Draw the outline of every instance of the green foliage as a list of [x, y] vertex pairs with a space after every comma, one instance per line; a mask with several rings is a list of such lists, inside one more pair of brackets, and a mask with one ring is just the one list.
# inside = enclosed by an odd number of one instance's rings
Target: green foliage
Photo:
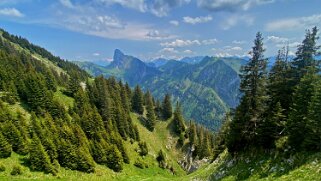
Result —
[[148, 148], [146, 142], [139, 142], [138, 147], [139, 145], [140, 152], [138, 153], [142, 156], [146, 156], [148, 153]]
[[1, 162], [0, 164], [0, 172], [4, 172], [6, 169], [6, 168]]
[[2, 135], [1, 131], [0, 133], [0, 158], [6, 158], [11, 156], [12, 149], [11, 145], [7, 142], [6, 138]]
[[166, 162], [166, 155], [165, 154], [161, 149], [158, 153], [158, 155], [156, 159], [158, 161], [159, 165], [159, 167], [165, 169], [167, 165]]
[[33, 170], [39, 171], [43, 171], [47, 173], [51, 173], [54, 175], [56, 175], [56, 171], [50, 161], [50, 158], [44, 148], [39, 139], [36, 135], [34, 135], [31, 142], [29, 150], [29, 156], [30, 168]]
[[20, 165], [16, 165], [11, 169], [13, 170], [9, 173], [14, 176], [18, 175], [22, 175], [23, 171], [21, 166]]
[[146, 127], [151, 131], [153, 131], [155, 127], [156, 122], [156, 118], [154, 110], [154, 105], [152, 99], [152, 97], [149, 91], [147, 91], [146, 96], [147, 94], [146, 99], [146, 105], [147, 113], [146, 117], [147, 117], [146, 123]]
[[173, 111], [172, 109], [171, 98], [169, 94], [166, 94], [162, 103], [162, 114], [164, 119], [166, 120], [172, 117]]
[[12, 146], [12, 150], [20, 154], [24, 155], [28, 153], [27, 145], [20, 132], [14, 124], [10, 121], [6, 121], [2, 126], [2, 132], [4, 136], [5, 136], [7, 140]]
[[123, 160], [121, 152], [120, 152], [116, 146], [112, 145], [107, 151], [107, 166], [113, 170], [117, 172], [120, 172], [123, 168]]
[[177, 103], [176, 108], [174, 113], [174, 117], [172, 121], [173, 123], [174, 128], [174, 132], [179, 135], [183, 133], [185, 131], [185, 127], [184, 120], [182, 115], [180, 106], [178, 102]]
[[244, 95], [241, 99], [240, 105], [236, 109], [235, 115], [233, 120], [231, 124], [231, 129], [229, 138], [229, 142], [227, 145], [230, 152], [236, 152], [249, 147], [256, 146], [263, 146], [266, 144], [259, 145], [255, 144], [261, 139], [261, 135], [259, 135], [262, 123], [261, 117], [264, 113], [266, 109], [267, 97], [266, 93], [267, 79], [267, 74], [266, 69], [267, 61], [264, 57], [263, 53], [264, 53], [262, 33], [258, 32], [254, 41], [254, 45], [252, 49], [252, 57], [248, 63], [242, 67], [241, 74], [241, 81], [240, 90]]
[[134, 166], [135, 166], [141, 169], [148, 168], [148, 165], [140, 158], [139, 158], [135, 161]]
[[132, 110], [137, 113], [139, 114], [143, 114], [144, 110], [143, 104], [144, 104], [143, 98], [143, 94], [141, 90], [140, 86], [137, 85], [134, 90], [132, 100]]

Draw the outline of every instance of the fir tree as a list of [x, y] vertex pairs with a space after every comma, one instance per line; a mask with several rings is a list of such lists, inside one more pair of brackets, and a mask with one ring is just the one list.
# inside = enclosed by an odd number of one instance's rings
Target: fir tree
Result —
[[303, 142], [303, 147], [307, 150], [317, 151], [321, 150], [321, 120], [321, 82], [320, 77], [317, 82], [313, 83], [315, 84], [315, 90], [311, 98], [311, 101], [308, 108], [308, 113], [306, 125], [306, 130]]
[[139, 154], [142, 156], [146, 156], [148, 153], [148, 148], [146, 142], [139, 142], [138, 147], [139, 145], [140, 150]]
[[166, 94], [162, 104], [162, 114], [164, 119], [166, 120], [172, 117], [173, 112], [172, 109], [171, 98], [169, 94]]
[[48, 173], [56, 174], [56, 172], [50, 161], [50, 159], [47, 153], [41, 143], [39, 139], [35, 134], [30, 145], [29, 156], [30, 166], [32, 170], [40, 171], [44, 171]]
[[137, 113], [139, 114], [143, 114], [144, 110], [143, 103], [144, 105], [143, 100], [144, 102], [143, 98], [143, 94], [140, 87], [137, 85], [134, 90], [133, 96], [132, 99], [132, 110]]
[[311, 99], [315, 91], [315, 88], [314, 83], [318, 81], [318, 75], [315, 74], [311, 72], [311, 73], [306, 74], [301, 80], [297, 86], [294, 93], [293, 97], [293, 101], [289, 115], [289, 116], [286, 127], [287, 127], [287, 131], [289, 138], [289, 144], [293, 147], [297, 149], [302, 149], [302, 144], [304, 140], [304, 136], [307, 132], [307, 119], [309, 110], [308, 110]]
[[174, 132], [179, 135], [185, 131], [185, 129], [184, 120], [182, 115], [180, 106], [178, 102], [177, 103], [176, 108], [174, 113], [174, 117], [172, 122], [174, 127], [172, 128], [174, 128]]
[[12, 149], [11, 145], [7, 142], [6, 138], [2, 135], [1, 131], [0, 133], [0, 158], [6, 158], [11, 156]]
[[319, 72], [319, 61], [315, 60], [315, 56], [316, 56], [320, 47], [320, 46], [317, 45], [317, 40], [320, 38], [316, 35], [318, 35], [318, 31], [317, 27], [313, 27], [312, 30], [307, 30], [306, 32], [305, 39], [303, 40], [301, 45], [299, 45], [296, 53], [296, 57], [294, 59], [292, 63], [292, 68], [293, 68], [295, 72], [294, 76], [296, 83], [298, 83], [302, 77], [308, 73], [308, 71], [313, 71], [311, 72], [315, 73]]
[[149, 130], [152, 131], [154, 130], [156, 122], [156, 118], [154, 110], [154, 107], [151, 95], [149, 91], [147, 91], [146, 96], [147, 94], [146, 99], [147, 99], [146, 102], [147, 115], [145, 116], [147, 116], [146, 125]]
[[237, 108], [233, 121], [231, 124], [231, 130], [229, 136], [228, 147], [230, 152], [236, 152], [240, 150], [250, 146], [258, 140], [260, 139], [260, 134], [259, 136], [261, 122], [261, 118], [266, 109], [266, 105], [267, 97], [266, 93], [267, 75], [266, 69], [267, 61], [264, 57], [263, 53], [264, 53], [262, 33], [258, 32], [254, 41], [254, 45], [252, 49], [252, 57], [246, 65], [242, 67], [241, 72], [241, 81], [240, 90], [244, 95], [241, 99], [240, 104]]

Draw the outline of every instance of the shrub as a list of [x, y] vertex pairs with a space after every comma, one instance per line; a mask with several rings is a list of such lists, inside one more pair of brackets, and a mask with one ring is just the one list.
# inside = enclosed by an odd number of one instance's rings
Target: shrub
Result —
[[4, 165], [2, 164], [0, 164], [0, 172], [4, 172], [6, 169]]
[[139, 158], [135, 161], [134, 166], [135, 166], [142, 169], [147, 168], [148, 168], [148, 165], [140, 158]]
[[15, 165], [14, 167], [13, 165], [12, 171], [9, 173], [14, 176], [17, 175], [21, 175], [23, 172], [22, 167], [19, 165]]

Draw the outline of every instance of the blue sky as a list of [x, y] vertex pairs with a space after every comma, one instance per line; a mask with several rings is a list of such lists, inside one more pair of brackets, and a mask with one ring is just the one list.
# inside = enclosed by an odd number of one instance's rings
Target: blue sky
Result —
[[0, 26], [11, 33], [23, 36], [32, 42], [49, 50], [56, 55], [69, 60], [91, 61], [96, 60], [108, 60], [112, 58], [114, 49], [121, 49], [127, 54], [133, 55], [145, 60], [161, 57], [168, 58], [180, 58], [186, 56], [208, 55], [213, 56], [245, 56], [250, 49], [256, 32], [261, 31], [265, 39], [266, 56], [273, 56], [281, 46], [289, 44], [291, 51], [295, 53], [295, 48], [302, 40], [306, 29], [315, 26], [321, 27], [321, 0], [316, 0], [0, 0]]

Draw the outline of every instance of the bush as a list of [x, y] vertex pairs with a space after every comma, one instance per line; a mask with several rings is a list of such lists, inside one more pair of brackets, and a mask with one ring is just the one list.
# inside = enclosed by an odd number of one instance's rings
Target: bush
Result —
[[146, 142], [139, 142], [139, 145], [138, 143], [140, 150], [140, 155], [142, 156], [146, 156], [148, 153], [148, 148]]
[[6, 169], [4, 165], [2, 164], [0, 164], [0, 172], [4, 172]]
[[22, 168], [20, 165], [16, 165], [11, 169], [13, 170], [9, 173], [14, 176], [17, 175], [21, 175], [23, 173]]
[[135, 166], [142, 169], [147, 168], [148, 168], [148, 166], [141, 158], [137, 158], [139, 159], [135, 161], [134, 166]]

